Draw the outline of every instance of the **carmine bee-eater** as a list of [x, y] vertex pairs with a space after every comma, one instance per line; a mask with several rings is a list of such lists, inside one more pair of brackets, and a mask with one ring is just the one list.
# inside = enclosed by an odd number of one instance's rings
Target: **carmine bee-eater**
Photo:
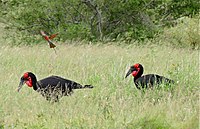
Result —
[[58, 34], [59, 33], [53, 34], [49, 36], [46, 34], [45, 33], [45, 32], [41, 30], [40, 32], [43, 37], [46, 41], [48, 41], [50, 48], [53, 48], [57, 46], [51, 41], [51, 40], [57, 36]]

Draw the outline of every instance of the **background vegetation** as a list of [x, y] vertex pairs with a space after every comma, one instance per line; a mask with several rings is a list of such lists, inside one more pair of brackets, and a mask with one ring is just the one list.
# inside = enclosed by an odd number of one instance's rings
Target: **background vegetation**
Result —
[[[65, 1], [61, 0], [54, 1], [50, 0], [1, 0], [0, 5], [1, 15], [3, 19], [1, 21], [7, 24], [7, 29], [15, 29], [15, 35], [11, 34], [7, 36], [15, 39], [20, 38], [19, 42], [14, 41], [13, 44], [22, 44], [21, 40], [24, 40], [23, 44], [34, 44], [39, 41], [36, 37], [41, 29], [49, 33], [54, 33], [59, 32], [59, 36], [57, 40], [63, 41], [70, 40], [83, 40], [95, 42], [98, 41], [108, 42], [113, 41], [123, 42], [128, 44], [138, 42], [142, 44], [146, 43], [146, 40], [154, 40], [153, 43], [160, 43], [160, 40], [167, 40], [172, 45], [186, 47], [199, 48], [200, 44], [199, 27], [199, 10], [200, 4], [198, 0], [184, 0], [180, 1], [174, 0], [164, 0], [160, 1], [150, 0], [69, 0]], [[160, 39], [155, 40], [158, 36]]]

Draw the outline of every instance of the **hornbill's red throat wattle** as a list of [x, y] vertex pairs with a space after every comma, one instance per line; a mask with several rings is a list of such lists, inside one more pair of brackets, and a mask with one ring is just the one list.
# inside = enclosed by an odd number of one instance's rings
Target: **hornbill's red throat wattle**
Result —
[[144, 70], [142, 65], [138, 63], [136, 64], [135, 64], [132, 66], [130, 68], [127, 73], [125, 77], [126, 79], [131, 73], [134, 78], [134, 82], [136, 86], [138, 89], [145, 88], [153, 87], [154, 85], [158, 85], [162, 83], [167, 84], [174, 83], [174, 81], [165, 77], [155, 74], [150, 74], [144, 75], [142, 76]]
[[60, 97], [70, 95], [73, 91], [71, 90], [76, 89], [89, 88], [93, 88], [93, 86], [89, 85], [85, 85], [83, 86], [80, 84], [76, 82], [66, 79], [63, 78], [58, 76], [50, 76], [41, 80], [37, 81], [37, 79], [35, 75], [31, 72], [27, 72], [21, 77], [20, 82], [18, 88], [18, 93], [24, 84], [25, 82], [28, 87], [33, 87], [34, 90], [37, 91], [42, 94], [42, 96], [46, 97], [47, 100], [51, 100], [58, 101], [58, 100]]

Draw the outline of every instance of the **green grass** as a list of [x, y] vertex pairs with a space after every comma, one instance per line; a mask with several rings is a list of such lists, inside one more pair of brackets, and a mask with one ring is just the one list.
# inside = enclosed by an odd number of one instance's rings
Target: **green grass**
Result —
[[[57, 52], [57, 56], [52, 49], [45, 45], [39, 45], [31, 47], [11, 47], [4, 45], [0, 47], [0, 106], [0, 128], [30, 128], [46, 129], [55, 128], [59, 129], [68, 128], [97, 128], [101, 129], [105, 128], [122, 129], [126, 128], [130, 129], [134, 128], [139, 129], [175, 129], [179, 128], [186, 129], [194, 129], [199, 127], [199, 52], [194, 50], [182, 49], [175, 49], [162, 46], [145, 46], [141, 47], [127, 46], [126, 47], [110, 45], [105, 46], [75, 45], [58, 45]], [[76, 81], [82, 84], [91, 84], [96, 87], [93, 89], [77, 90], [69, 97], [63, 97], [59, 103], [52, 104], [47, 101], [39, 94], [32, 89], [24, 85], [20, 93], [16, 91], [22, 74], [27, 71], [31, 71], [36, 74], [38, 79], [51, 75], [58, 75]], [[165, 76], [179, 82], [173, 86], [173, 89], [162, 88], [162, 89], [149, 90], [144, 93], [136, 89], [132, 77], [124, 79], [125, 74], [130, 65], [138, 62], [144, 65], [145, 70], [143, 74], [154, 73]]]

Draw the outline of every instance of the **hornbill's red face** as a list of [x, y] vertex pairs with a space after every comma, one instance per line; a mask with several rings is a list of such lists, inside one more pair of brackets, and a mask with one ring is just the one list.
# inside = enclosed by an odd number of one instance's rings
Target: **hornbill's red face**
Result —
[[23, 73], [25, 74], [21, 77], [20, 82], [18, 88], [17, 92], [18, 90], [18, 93], [24, 84], [25, 83], [30, 87], [34, 86], [32, 84], [32, 79], [29, 72], [25, 72], [27, 73]]
[[137, 75], [140, 70], [140, 64], [136, 64], [132, 66], [131, 66], [127, 73], [125, 77], [126, 79], [131, 73], [133, 77], [134, 75], [134, 77], [137, 76]]

